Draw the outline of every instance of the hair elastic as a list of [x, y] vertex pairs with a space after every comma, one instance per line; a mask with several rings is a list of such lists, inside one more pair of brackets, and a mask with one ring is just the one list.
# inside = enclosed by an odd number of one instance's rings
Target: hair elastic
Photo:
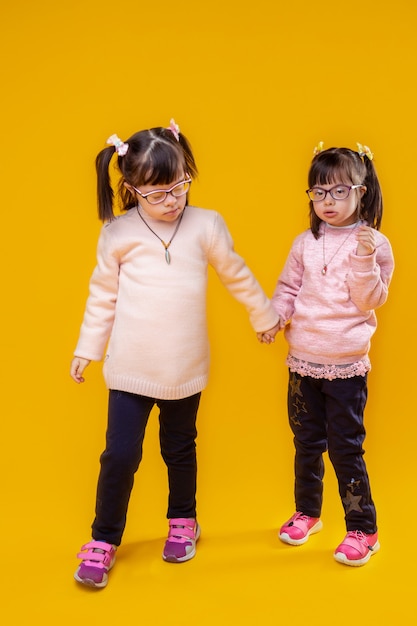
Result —
[[[372, 152], [368, 146], [357, 143], [358, 151], [359, 156], [362, 158], [365, 156], [371, 161], [372, 161], [374, 156]], [[324, 148], [324, 142], [320, 141], [313, 151], [313, 155], [315, 156], [322, 152]]]
[[176, 121], [172, 118], [171, 118], [169, 127], [167, 127], [167, 130], [171, 131], [177, 141], [179, 141], [180, 129], [179, 125], [174, 122]]
[[108, 139], [106, 143], [108, 144], [112, 144], [115, 148], [116, 151], [119, 156], [123, 156], [127, 153], [129, 145], [128, 143], [124, 143], [116, 134], [112, 134]]
[[315, 148], [314, 147], [313, 154], [315, 156], [319, 154], [319, 153], [323, 151], [324, 147], [324, 142], [322, 141], [321, 140]]
[[359, 157], [360, 156], [362, 159], [365, 155], [371, 161], [372, 161], [374, 156], [372, 152], [368, 146], [357, 143]]

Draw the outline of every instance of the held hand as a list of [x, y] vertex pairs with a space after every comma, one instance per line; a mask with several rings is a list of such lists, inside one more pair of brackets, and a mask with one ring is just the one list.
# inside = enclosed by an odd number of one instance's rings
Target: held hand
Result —
[[372, 254], [374, 252], [376, 245], [375, 233], [374, 229], [368, 226], [361, 225], [358, 230], [356, 236], [358, 243], [356, 254], [359, 256], [364, 256]]
[[74, 357], [71, 363], [70, 374], [74, 381], [78, 383], [83, 383], [85, 380], [82, 375], [86, 367], [90, 364], [90, 360], [84, 358], [78, 357]]
[[270, 344], [275, 342], [275, 336], [282, 326], [282, 323], [281, 318], [278, 323], [271, 329], [267, 331], [257, 333], [257, 338], [260, 343]]

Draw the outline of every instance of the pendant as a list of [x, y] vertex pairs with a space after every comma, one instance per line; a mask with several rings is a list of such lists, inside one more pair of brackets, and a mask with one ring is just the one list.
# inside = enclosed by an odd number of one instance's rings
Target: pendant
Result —
[[322, 275], [326, 275], [327, 271], [327, 265], [324, 265], [321, 271]]
[[165, 259], [167, 264], [170, 264], [171, 260], [170, 254], [168, 249], [166, 246], [165, 251]]

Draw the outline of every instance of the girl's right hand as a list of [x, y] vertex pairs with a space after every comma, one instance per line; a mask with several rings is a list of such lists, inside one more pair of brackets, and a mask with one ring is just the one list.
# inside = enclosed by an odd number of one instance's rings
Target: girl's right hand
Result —
[[78, 383], [83, 383], [85, 380], [82, 375], [86, 367], [90, 364], [90, 360], [80, 357], [74, 357], [71, 363], [70, 374], [74, 381]]

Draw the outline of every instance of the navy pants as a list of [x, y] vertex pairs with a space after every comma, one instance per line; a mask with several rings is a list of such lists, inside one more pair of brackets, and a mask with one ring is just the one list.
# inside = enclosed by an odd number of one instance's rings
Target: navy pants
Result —
[[201, 393], [179, 400], [160, 400], [134, 394], [112, 390], [109, 394], [108, 423], [106, 438], [106, 447], [100, 458], [101, 466], [97, 488], [96, 515], [92, 526], [94, 539], [120, 545], [126, 522], [127, 511], [135, 474], [142, 458], [142, 449], [146, 426], [151, 411], [155, 404], [159, 407], [160, 441], [161, 454], [167, 466], [168, 472], [169, 492], [167, 518], [196, 518], [196, 481], [197, 469], [195, 440], [197, 436], [196, 421]]
[[324, 466], [323, 453], [327, 450], [338, 480], [339, 493], [344, 507], [346, 527], [348, 531], [359, 530], [367, 534], [371, 534], [377, 531], [375, 506], [372, 500], [369, 480], [364, 459], [363, 443], [365, 438], [363, 415], [367, 397], [367, 376], [361, 376], [345, 379], [316, 379], [290, 372], [288, 391], [288, 411], [290, 426], [294, 435], [295, 455], [295, 494], [296, 510], [312, 517], [320, 517], [322, 506]]

